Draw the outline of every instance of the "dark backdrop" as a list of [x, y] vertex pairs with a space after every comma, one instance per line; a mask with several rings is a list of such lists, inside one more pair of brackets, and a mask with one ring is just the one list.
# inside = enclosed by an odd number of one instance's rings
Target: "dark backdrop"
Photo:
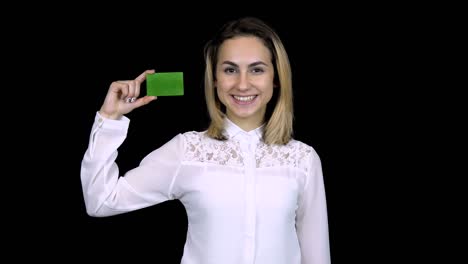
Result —
[[[161, 97], [154, 102], [129, 114], [131, 121], [128, 137], [119, 150], [118, 163], [122, 173], [138, 165], [144, 156], [179, 133], [192, 130], [204, 130], [208, 124], [203, 92], [203, 46], [222, 24], [231, 19], [251, 14], [263, 19], [277, 30], [288, 52], [292, 66], [295, 106], [295, 138], [314, 147], [322, 161], [328, 205], [331, 250], [333, 263], [376, 262], [383, 256], [389, 260], [408, 250], [404, 243], [389, 246], [389, 239], [401, 239], [399, 227], [407, 222], [405, 207], [396, 206], [407, 191], [397, 155], [402, 149], [401, 135], [407, 132], [403, 128], [413, 120], [401, 117], [417, 91], [408, 80], [414, 73], [414, 59], [417, 55], [416, 44], [412, 41], [417, 31], [405, 12], [395, 13], [379, 6], [368, 12], [358, 6], [316, 7], [312, 9], [300, 8], [258, 12], [245, 10], [238, 12], [221, 10], [181, 14], [181, 10], [152, 7], [129, 8], [116, 11], [66, 8], [38, 24], [31, 22], [29, 30], [43, 36], [28, 45], [34, 55], [31, 60], [38, 64], [33, 69], [42, 75], [36, 81], [48, 92], [39, 96], [47, 109], [47, 125], [52, 124], [51, 129], [35, 128], [35, 133], [51, 136], [54, 148], [49, 144], [37, 149], [37, 159], [43, 169], [35, 178], [40, 184], [31, 187], [41, 194], [28, 200], [28, 215], [40, 235], [33, 236], [40, 244], [47, 236], [65, 251], [71, 250], [86, 258], [90, 254], [113, 259], [121, 256], [150, 258], [156, 263], [179, 263], [187, 229], [187, 219], [182, 203], [171, 201], [133, 212], [106, 218], [91, 218], [85, 212], [80, 181], [80, 163], [87, 146], [92, 122], [112, 80], [133, 79], [146, 69], [184, 72], [185, 93], [184, 97]], [[42, 150], [50, 151], [54, 154], [43, 154]]]

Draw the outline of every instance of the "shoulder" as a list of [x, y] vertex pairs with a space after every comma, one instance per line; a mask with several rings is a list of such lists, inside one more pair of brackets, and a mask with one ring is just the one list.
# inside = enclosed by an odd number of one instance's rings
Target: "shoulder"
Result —
[[178, 135], [183, 139], [184, 143], [185, 141], [186, 151], [191, 152], [198, 150], [196, 151], [201, 151], [216, 147], [217, 146], [221, 144], [225, 144], [227, 142], [225, 142], [210, 138], [207, 134], [206, 131], [190, 131]]
[[311, 160], [319, 159], [316, 152], [313, 147], [309, 145], [297, 140], [291, 139], [287, 144], [283, 145], [274, 145], [260, 144], [260, 147], [256, 154], [257, 156], [257, 167], [267, 167], [286, 166], [294, 168], [301, 170], [305, 172], [309, 171], [311, 167]]
[[298, 161], [299, 166], [308, 171], [311, 169], [311, 166], [316, 166], [313, 164], [320, 163], [320, 158], [314, 147], [308, 144], [301, 141], [295, 139], [291, 139], [285, 146], [287, 148], [291, 150], [291, 152], [295, 153], [295, 155]]
[[303, 142], [295, 139], [291, 139], [285, 146], [286, 148], [291, 149], [300, 154], [304, 157], [310, 158], [314, 158], [314, 157], [318, 158], [318, 155], [314, 148], [310, 145]]
[[211, 139], [206, 135], [206, 131], [190, 131], [183, 133], [179, 134], [180, 138], [181, 136], [185, 142], [189, 144], [198, 144], [202, 142]]

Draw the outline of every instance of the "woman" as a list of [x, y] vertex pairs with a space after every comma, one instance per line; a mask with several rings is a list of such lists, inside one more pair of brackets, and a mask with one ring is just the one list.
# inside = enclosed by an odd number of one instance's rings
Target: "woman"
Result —
[[140, 85], [153, 70], [147, 70], [134, 80], [113, 82], [93, 125], [89, 146], [83, 158], [81, 177], [87, 213], [92, 216], [108, 216], [127, 212], [154, 205], [170, 199], [179, 199], [186, 208], [189, 226], [182, 263], [266, 263], [271, 264], [330, 263], [326, 201], [320, 160], [313, 148], [292, 138], [292, 123], [293, 117], [291, 71], [287, 54], [281, 41], [272, 28], [256, 18], [244, 18], [227, 23], [205, 47], [206, 70], [205, 75], [205, 90], [207, 106], [211, 120], [209, 128], [201, 133], [193, 131], [180, 134], [145, 157], [139, 166], [120, 176], [116, 162], [117, 150], [126, 137], [129, 121], [125, 114], [156, 99], [150, 96], [139, 97]]

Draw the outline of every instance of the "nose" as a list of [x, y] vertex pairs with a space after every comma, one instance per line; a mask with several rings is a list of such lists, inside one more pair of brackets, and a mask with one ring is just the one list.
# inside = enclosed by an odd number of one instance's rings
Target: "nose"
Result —
[[248, 74], [246, 72], [242, 72], [239, 74], [238, 85], [238, 89], [241, 90], [245, 90], [249, 89], [249, 83]]

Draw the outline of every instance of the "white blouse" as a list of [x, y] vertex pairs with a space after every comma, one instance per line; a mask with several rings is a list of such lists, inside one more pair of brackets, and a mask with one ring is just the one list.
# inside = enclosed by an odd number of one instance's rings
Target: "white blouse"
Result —
[[97, 114], [93, 125], [88, 148], [82, 161], [81, 176], [84, 198], [88, 215], [97, 217], [114, 215], [154, 205], [170, 199], [179, 199], [186, 209], [188, 220], [188, 232], [181, 264], [327, 264], [330, 260], [326, 200], [320, 159], [312, 147], [293, 139], [286, 146], [266, 145], [261, 141], [262, 127], [247, 133], [226, 118], [227, 141], [212, 140], [202, 132], [189, 132], [177, 135], [171, 140], [145, 157], [139, 166], [129, 171], [121, 177], [115, 161], [118, 148], [126, 138], [130, 119], [124, 117], [120, 120], [106, 119]]

